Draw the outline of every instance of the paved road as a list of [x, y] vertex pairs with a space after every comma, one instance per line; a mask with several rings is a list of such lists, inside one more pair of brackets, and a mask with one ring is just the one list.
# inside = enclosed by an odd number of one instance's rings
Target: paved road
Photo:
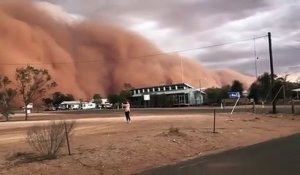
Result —
[[170, 166], [163, 167], [141, 173], [140, 175], [300, 175], [300, 134], [291, 136], [262, 143], [240, 149], [227, 151], [222, 153], [196, 159]]

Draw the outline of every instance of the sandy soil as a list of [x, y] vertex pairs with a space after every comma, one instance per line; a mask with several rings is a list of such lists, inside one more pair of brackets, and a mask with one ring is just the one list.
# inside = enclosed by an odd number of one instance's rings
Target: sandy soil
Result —
[[[58, 158], [53, 160], [34, 161], [27, 163], [20, 163], [20, 157], [25, 154], [34, 153], [25, 140], [27, 128], [33, 125], [39, 125], [48, 121], [14, 122], [0, 123], [0, 174], [11, 175], [29, 175], [27, 174], [37, 175], [41, 174], [46, 175], [56, 174], [61, 175], [126, 174], [132, 174], [140, 172], [144, 170], [168, 164], [173, 164], [178, 162], [196, 157], [253, 144], [271, 139], [289, 135], [295, 133], [300, 132], [300, 119], [292, 116], [286, 116], [256, 115], [248, 113], [238, 113], [233, 115], [222, 114], [218, 114], [217, 118], [216, 129], [217, 133], [212, 133], [213, 119], [213, 115], [178, 115], [134, 116], [132, 124], [126, 124], [123, 117], [103, 118], [77, 119], [76, 127], [71, 142], [71, 147], [72, 155], [68, 156], [66, 147], [64, 146]], [[180, 133], [170, 133], [168, 129], [172, 127], [178, 128]]]

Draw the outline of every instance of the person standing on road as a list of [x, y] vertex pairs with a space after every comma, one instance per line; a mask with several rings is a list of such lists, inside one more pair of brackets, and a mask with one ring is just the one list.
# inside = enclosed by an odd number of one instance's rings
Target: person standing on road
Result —
[[122, 107], [124, 110], [127, 123], [131, 123], [130, 112], [130, 105], [129, 101], [125, 101], [127, 102], [124, 104], [122, 102]]

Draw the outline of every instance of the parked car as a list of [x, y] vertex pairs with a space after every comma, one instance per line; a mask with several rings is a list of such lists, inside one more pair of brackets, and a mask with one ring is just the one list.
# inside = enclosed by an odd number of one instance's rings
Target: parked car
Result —
[[114, 104], [110, 103], [107, 102], [103, 104], [103, 108], [109, 109], [113, 107], [113, 105]]
[[56, 111], [58, 109], [56, 107], [52, 106], [50, 107], [48, 107], [44, 110], [47, 111]]

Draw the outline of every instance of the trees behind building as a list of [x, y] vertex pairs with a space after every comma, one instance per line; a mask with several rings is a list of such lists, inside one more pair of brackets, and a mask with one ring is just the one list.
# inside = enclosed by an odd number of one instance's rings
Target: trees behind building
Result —
[[93, 102], [95, 103], [97, 108], [101, 108], [100, 107], [102, 103], [102, 98], [100, 94], [94, 94], [93, 98]]
[[52, 94], [50, 98], [43, 98], [42, 100], [47, 107], [53, 107], [57, 108], [63, 101], [74, 101], [75, 99], [73, 95], [71, 94], [65, 94], [61, 92], [59, 92], [57, 91]]
[[235, 92], [239, 92], [241, 96], [243, 93], [244, 89], [243, 85], [240, 81], [236, 80], [234, 80], [230, 88], [230, 91]]
[[108, 101], [114, 105], [117, 105], [121, 103], [125, 103], [128, 99], [129, 101], [132, 94], [131, 93], [131, 89], [135, 89], [134, 88], [130, 83], [124, 83], [124, 86], [121, 92], [117, 94], [118, 93], [112, 94], [111, 93], [108, 97]]

